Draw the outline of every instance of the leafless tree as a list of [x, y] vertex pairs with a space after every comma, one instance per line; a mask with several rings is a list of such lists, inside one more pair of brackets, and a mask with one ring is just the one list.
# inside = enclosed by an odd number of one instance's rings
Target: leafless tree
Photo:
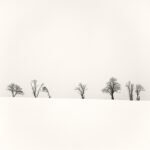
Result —
[[87, 86], [85, 84], [79, 83], [77, 88], [74, 89], [77, 90], [80, 95], [82, 99], [85, 99], [85, 91], [87, 90]]
[[47, 93], [49, 98], [51, 98], [48, 88], [45, 86], [42, 88], [42, 91]]
[[140, 99], [140, 92], [145, 91], [144, 87], [142, 85], [138, 84], [136, 86], [135, 92], [137, 96], [136, 99], [137, 100], [139, 101]]
[[22, 89], [19, 85], [12, 83], [8, 85], [7, 90], [11, 92], [12, 96], [12, 97], [16, 97], [16, 95], [23, 95], [24, 93]]
[[43, 83], [39, 85], [37, 84], [37, 80], [32, 80], [31, 82], [31, 86], [34, 97], [37, 98], [38, 97], [40, 92], [42, 89], [42, 87], [45, 85]]
[[119, 91], [120, 89], [121, 91], [121, 85], [118, 83], [116, 78], [113, 77], [111, 78], [110, 79], [106, 84], [106, 86], [103, 90], [102, 88], [102, 92], [107, 93], [111, 95], [111, 99], [114, 100], [114, 93]]
[[126, 85], [126, 86], [128, 90], [129, 96], [129, 98], [132, 102], [133, 98], [133, 94], [134, 88], [134, 84], [133, 84], [129, 81]]

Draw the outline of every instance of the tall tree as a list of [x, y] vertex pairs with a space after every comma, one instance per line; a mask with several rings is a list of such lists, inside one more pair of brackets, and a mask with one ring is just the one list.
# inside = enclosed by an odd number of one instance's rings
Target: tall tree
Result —
[[22, 89], [19, 85], [12, 83], [8, 85], [7, 90], [11, 92], [12, 97], [16, 97], [16, 95], [23, 95], [24, 93]]
[[51, 98], [48, 88], [45, 86], [42, 88], [42, 91], [47, 93], [49, 98]]
[[80, 83], [77, 85], [79, 86], [74, 89], [77, 90], [80, 95], [82, 99], [85, 99], [85, 91], [87, 90], [87, 86], [84, 84]]
[[43, 83], [39, 85], [37, 84], [37, 80], [32, 80], [31, 83], [32, 92], [34, 97], [37, 98], [38, 97], [40, 92], [41, 92], [42, 88], [44, 85]]
[[111, 77], [107, 83], [106, 82], [106, 86], [103, 90], [102, 88], [102, 92], [110, 94], [112, 100], [114, 100], [114, 93], [119, 91], [120, 89], [121, 91], [121, 85], [118, 83], [116, 78], [112, 77], [112, 79]]
[[128, 90], [129, 96], [129, 98], [132, 102], [133, 98], [133, 94], [134, 88], [134, 84], [133, 84], [129, 81], [126, 85], [126, 86]]
[[142, 85], [138, 84], [137, 83], [135, 91], [137, 98], [136, 96], [136, 100], [138, 100], [139, 102], [140, 98], [140, 93], [143, 91], [145, 91], [144, 87]]

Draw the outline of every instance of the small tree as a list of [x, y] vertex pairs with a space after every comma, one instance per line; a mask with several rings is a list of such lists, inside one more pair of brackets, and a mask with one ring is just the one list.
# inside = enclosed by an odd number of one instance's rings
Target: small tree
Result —
[[133, 98], [133, 94], [134, 88], [134, 84], [133, 84], [129, 81], [126, 85], [126, 86], [128, 90], [129, 96], [129, 98], [132, 102]]
[[111, 78], [110, 79], [106, 84], [106, 86], [103, 90], [102, 88], [102, 92], [107, 93], [111, 95], [111, 99], [114, 100], [114, 93], [119, 91], [120, 89], [121, 91], [121, 85], [118, 83], [116, 78], [113, 77]]
[[85, 84], [79, 83], [77, 88], [74, 89], [77, 90], [80, 95], [82, 99], [85, 99], [85, 91], [87, 90], [87, 86]]
[[138, 84], [136, 86], [135, 92], [137, 96], [136, 99], [137, 100], [139, 101], [140, 99], [140, 92], [145, 91], [144, 87], [142, 85]]
[[7, 90], [11, 92], [12, 96], [12, 97], [16, 97], [16, 95], [23, 95], [24, 93], [22, 89], [19, 85], [12, 83], [8, 85]]
[[42, 91], [47, 93], [49, 98], [51, 98], [48, 88], [45, 86], [42, 88]]
[[37, 84], [37, 80], [32, 80], [31, 83], [32, 92], [35, 98], [37, 98], [38, 97], [41, 90], [44, 85], [43, 83], [39, 85]]

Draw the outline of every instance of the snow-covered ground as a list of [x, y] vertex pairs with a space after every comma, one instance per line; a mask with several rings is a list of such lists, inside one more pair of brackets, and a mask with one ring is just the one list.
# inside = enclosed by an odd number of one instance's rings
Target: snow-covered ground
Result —
[[0, 150], [150, 150], [150, 101], [145, 101], [135, 102], [116, 100], [117, 101], [107, 100], [96, 100], [66, 99], [43, 99], [21, 98], [11, 99], [13, 98], [0, 98]]

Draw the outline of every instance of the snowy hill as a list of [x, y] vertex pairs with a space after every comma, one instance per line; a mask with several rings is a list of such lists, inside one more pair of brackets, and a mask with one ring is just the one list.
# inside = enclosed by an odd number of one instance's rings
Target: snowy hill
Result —
[[0, 98], [0, 142], [1, 140], [0, 149], [3, 150], [149, 150], [150, 146], [149, 140], [150, 138], [150, 115], [150, 102], [146, 101], [136, 102], [125, 101], [97, 100], [92, 100], [70, 99], [43, 99], [21, 98], [11, 99], [13, 98]]

